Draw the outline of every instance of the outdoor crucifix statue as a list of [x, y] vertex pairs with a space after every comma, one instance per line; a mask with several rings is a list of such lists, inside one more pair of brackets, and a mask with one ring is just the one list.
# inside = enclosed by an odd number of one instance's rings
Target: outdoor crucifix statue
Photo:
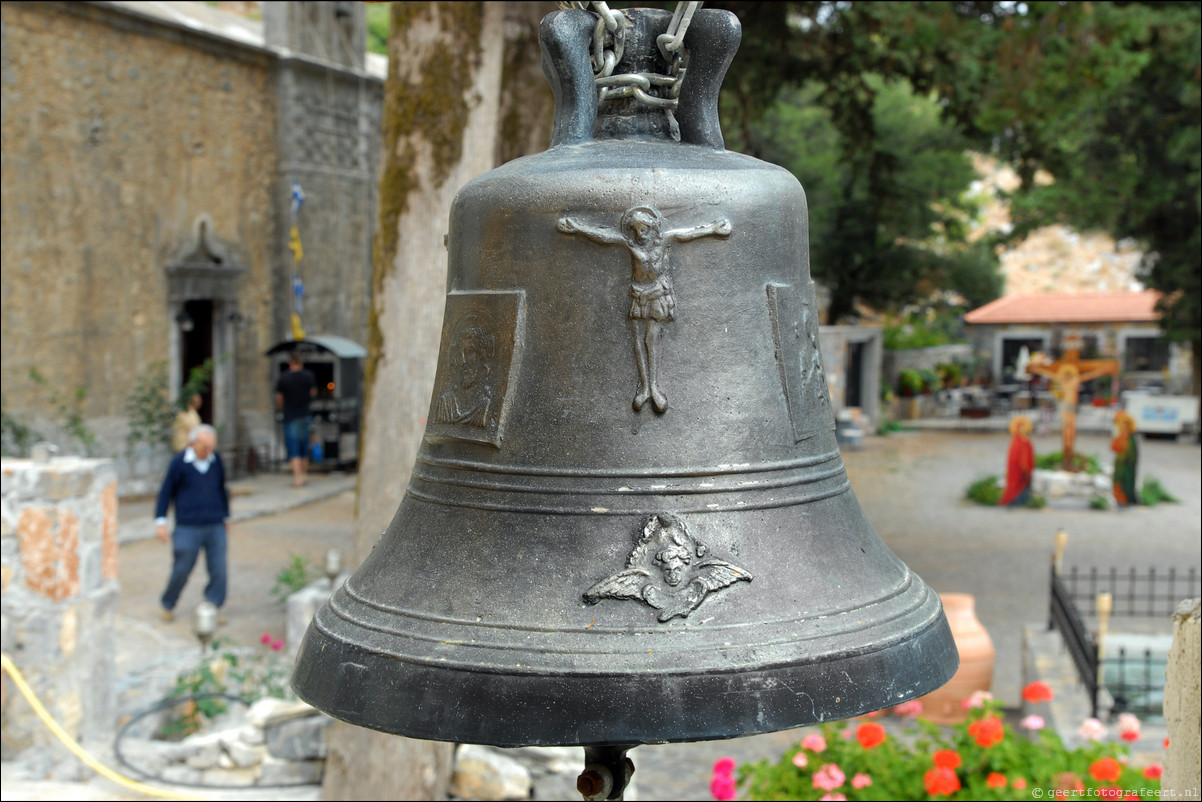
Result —
[[1079, 349], [1069, 348], [1061, 359], [1050, 361], [1038, 355], [1026, 366], [1028, 372], [1044, 376], [1052, 380], [1060, 391], [1060, 412], [1062, 420], [1062, 464], [1067, 471], [1074, 468], [1074, 449], [1076, 430], [1076, 417], [1079, 389], [1082, 383], [1104, 375], [1113, 375], [1120, 372], [1120, 363], [1114, 359], [1081, 359]]

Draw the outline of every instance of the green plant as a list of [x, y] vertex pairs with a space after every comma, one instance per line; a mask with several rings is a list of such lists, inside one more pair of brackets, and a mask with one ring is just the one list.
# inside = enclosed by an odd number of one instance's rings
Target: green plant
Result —
[[188, 399], [205, 391], [210, 383], [215, 366], [211, 358], [191, 369], [187, 380], [173, 400], [168, 389], [168, 370], [166, 361], [158, 361], [151, 363], [135, 382], [134, 387], [126, 402], [125, 409], [129, 427], [127, 439], [127, 451], [132, 452], [140, 442], [152, 446], [169, 446], [172, 438], [172, 424], [178, 412], [186, 407]]
[[[1082, 471], [1089, 474], [1098, 474], [1103, 472], [1096, 456], [1087, 454], [1073, 453], [1073, 470]], [[1061, 470], [1063, 466], [1063, 454], [1060, 450], [1035, 456], [1035, 468], [1045, 470]]]
[[959, 363], [953, 362], [942, 363], [937, 364], [935, 368], [944, 387], [955, 387], [959, 385], [963, 379], [964, 373], [964, 368]]
[[67, 395], [54, 386], [35, 368], [31, 368], [29, 374], [30, 379], [41, 388], [47, 397], [49, 407], [57, 417], [63, 429], [80, 442], [86, 457], [92, 455], [96, 439], [95, 433], [86, 425], [84, 414], [84, 407], [88, 390], [87, 386], [77, 386], [71, 394]]
[[[751, 800], [881, 799], [1031, 799], [1033, 790], [1053, 796], [1057, 790], [1078, 792], [1074, 795], [1119, 798], [1129, 791], [1143, 798], [1158, 788], [1162, 767], [1157, 763], [1142, 769], [1128, 763], [1127, 743], [1089, 740], [1076, 749], [1067, 748], [1058, 734], [1044, 727], [1042, 719], [1033, 716], [1023, 721], [1030, 734], [1017, 734], [1002, 719], [1000, 704], [987, 698], [959, 725], [942, 727], [913, 716], [921, 711], [921, 702], [910, 702], [893, 709], [895, 714], [906, 717], [901, 729], [879, 722], [880, 713], [845, 723], [829, 723], [811, 731], [777, 761], [762, 760], [736, 767], [729, 757], [715, 763], [711, 792], [717, 800], [734, 800], [736, 782]], [[1050, 702], [1052, 690], [1042, 683], [1030, 683], [1023, 693], [1038, 688]], [[1103, 725], [1091, 719], [1080, 730], [1097, 734]], [[1135, 719], [1133, 731], [1138, 738], [1139, 721]]]
[[1028, 497], [1024, 505], [1026, 508], [1035, 509], [1041, 509], [1047, 506], [1047, 500], [1043, 495], [1031, 493]]
[[1109, 500], [1105, 496], [1099, 495], [1095, 495], [1090, 498], [1089, 505], [1091, 509], [1100, 510], [1108, 510], [1110, 506]]
[[204, 658], [196, 668], [178, 676], [167, 698], [180, 700], [172, 709], [172, 714], [158, 732], [159, 739], [178, 740], [199, 730], [203, 723], [225, 713], [230, 699], [239, 699], [248, 704], [262, 698], [295, 699], [289, 683], [291, 663], [279, 654], [283, 644], [265, 632], [260, 641], [269, 648], [267, 652], [236, 648], [230, 639], [216, 638], [207, 647], [212, 656]]
[[302, 589], [319, 574], [315, 569], [311, 569], [302, 555], [291, 554], [286, 565], [277, 573], [271, 592], [274, 598], [280, 603], [284, 603], [290, 595]]
[[991, 475], [975, 481], [966, 489], [966, 498], [982, 505], [996, 506], [1000, 503], [1004, 490], [996, 475]]
[[883, 347], [890, 350], [908, 350], [964, 342], [962, 321], [958, 313], [952, 310], [929, 310], [924, 313], [916, 312], [896, 318], [883, 327]]
[[1140, 503], [1150, 506], [1160, 503], [1180, 503], [1179, 499], [1173, 496], [1163, 487], [1158, 479], [1151, 476], [1145, 478], [1140, 491]]
[[14, 416], [9, 414], [0, 395], [0, 452], [5, 456], [12, 456], [23, 457], [28, 455], [30, 447], [42, 437], [38, 432], [27, 426]]
[[897, 394], [902, 397], [908, 397], [918, 395], [923, 392], [923, 378], [920, 372], [911, 368], [904, 368], [899, 373], [897, 381]]

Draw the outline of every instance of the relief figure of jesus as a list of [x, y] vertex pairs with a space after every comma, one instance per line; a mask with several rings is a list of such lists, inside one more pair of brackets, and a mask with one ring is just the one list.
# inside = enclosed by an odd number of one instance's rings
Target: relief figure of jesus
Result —
[[728, 237], [732, 229], [728, 219], [688, 228], [664, 230], [664, 219], [657, 210], [649, 206], [634, 206], [622, 215], [617, 228], [589, 226], [567, 215], [558, 220], [556, 229], [566, 234], [579, 234], [600, 244], [625, 246], [631, 255], [631, 301], [628, 316], [631, 323], [640, 386], [633, 400], [633, 408], [639, 412], [649, 400], [656, 412], [663, 413], [667, 408], [667, 400], [657, 385], [660, 350], [659, 342], [662, 324], [673, 321], [675, 304], [669, 269], [669, 252], [672, 244], [710, 236]]

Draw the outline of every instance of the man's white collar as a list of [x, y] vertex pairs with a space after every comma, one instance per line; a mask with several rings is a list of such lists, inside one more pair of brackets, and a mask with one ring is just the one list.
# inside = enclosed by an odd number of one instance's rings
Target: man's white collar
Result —
[[198, 458], [192, 446], [190, 445], [186, 448], [183, 459], [185, 463], [192, 463], [197, 470], [202, 474], [206, 473], [213, 461], [215, 452], [211, 452], [204, 460]]

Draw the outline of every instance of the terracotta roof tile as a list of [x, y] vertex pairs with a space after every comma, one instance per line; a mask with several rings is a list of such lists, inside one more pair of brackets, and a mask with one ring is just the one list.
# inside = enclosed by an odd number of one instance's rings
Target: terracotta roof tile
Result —
[[1161, 319], [1154, 307], [1161, 294], [1155, 291], [1127, 292], [1050, 293], [1030, 295], [1008, 295], [965, 314], [965, 322], [971, 324], [1124, 322], [1153, 322]]

